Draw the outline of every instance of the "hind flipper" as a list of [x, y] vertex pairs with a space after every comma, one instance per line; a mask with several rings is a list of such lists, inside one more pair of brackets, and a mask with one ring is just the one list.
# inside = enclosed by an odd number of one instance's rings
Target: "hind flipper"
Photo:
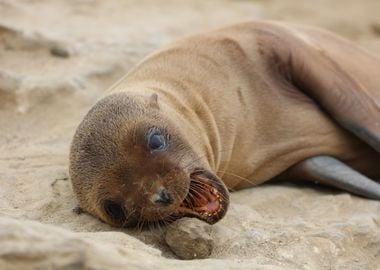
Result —
[[380, 200], [380, 184], [358, 172], [342, 162], [330, 156], [317, 156], [304, 160], [288, 170], [288, 175], [300, 179], [308, 180], [336, 187], [343, 190], [372, 199]]

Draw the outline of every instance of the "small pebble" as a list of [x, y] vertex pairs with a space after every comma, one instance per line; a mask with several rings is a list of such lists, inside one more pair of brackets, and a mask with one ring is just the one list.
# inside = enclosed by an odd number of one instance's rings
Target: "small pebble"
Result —
[[370, 24], [372, 25], [370, 26], [373, 33], [380, 36], [380, 24], [372, 23], [374, 24]]
[[55, 46], [57, 47], [52, 47], [50, 51], [50, 53], [54, 56], [63, 58], [67, 58], [71, 56], [71, 54], [69, 50], [67, 48], [61, 47]]
[[176, 221], [168, 227], [165, 237], [165, 241], [171, 249], [179, 258], [188, 260], [193, 259], [203, 259], [209, 257], [211, 254], [213, 249], [214, 243], [213, 239], [211, 238], [212, 226], [206, 223], [194, 218], [183, 218]]

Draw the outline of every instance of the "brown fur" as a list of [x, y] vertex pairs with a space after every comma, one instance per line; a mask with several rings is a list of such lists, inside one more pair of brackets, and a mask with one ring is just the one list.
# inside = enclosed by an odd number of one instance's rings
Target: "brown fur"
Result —
[[[101, 201], [109, 197], [117, 198], [130, 209], [151, 220], [163, 219], [181, 203], [189, 187], [188, 176], [194, 168], [201, 168], [221, 179], [230, 190], [254, 186], [276, 177], [292, 166], [310, 157], [321, 155], [328, 155], [336, 157], [369, 176], [379, 177], [379, 156], [376, 151], [337, 124], [323, 109], [340, 119], [345, 115], [345, 110], [357, 110], [354, 116], [364, 118], [355, 103], [337, 103], [339, 93], [312, 92], [309, 88], [345, 88], [350, 96], [356, 95], [359, 103], [362, 98], [356, 88], [360, 86], [360, 91], [380, 92], [380, 80], [374, 72], [380, 69], [380, 61], [346, 41], [321, 30], [268, 22], [253, 22], [240, 24], [187, 38], [174, 43], [146, 58], [113, 87], [107, 95], [92, 108], [79, 127], [72, 143], [70, 169], [74, 190], [82, 207], [91, 213], [112, 224], [119, 225], [108, 218], [101, 207]], [[156, 125], [166, 128], [171, 137], [171, 149], [159, 156], [148, 155], [142, 148], [145, 129]], [[173, 206], [160, 209], [146, 201], [141, 189], [145, 188], [147, 193], [155, 191], [158, 185], [164, 185], [179, 197]], [[149, 98], [153, 93], [158, 95], [157, 107], [150, 105]], [[301, 61], [296, 59], [295, 54], [302, 54]], [[150, 188], [147, 183], [157, 176]], [[325, 78], [322, 82], [318, 76]]]

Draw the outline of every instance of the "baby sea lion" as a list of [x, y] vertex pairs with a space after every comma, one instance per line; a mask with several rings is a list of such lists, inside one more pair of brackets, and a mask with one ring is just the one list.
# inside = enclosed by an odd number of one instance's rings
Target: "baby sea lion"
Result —
[[132, 226], [171, 221], [184, 216], [195, 217], [211, 224], [220, 220], [227, 212], [230, 191], [254, 186], [274, 178], [291, 180], [296, 179], [310, 180], [332, 185], [369, 198], [380, 199], [380, 185], [369, 178], [377, 179], [380, 175], [380, 114], [378, 98], [380, 94], [380, 59], [333, 34], [316, 28], [295, 26], [277, 22], [247, 22], [182, 39], [149, 56], [112, 87], [109, 92], [92, 107], [77, 129], [71, 146], [70, 163], [71, 180], [81, 208], [108, 223], [117, 226]]

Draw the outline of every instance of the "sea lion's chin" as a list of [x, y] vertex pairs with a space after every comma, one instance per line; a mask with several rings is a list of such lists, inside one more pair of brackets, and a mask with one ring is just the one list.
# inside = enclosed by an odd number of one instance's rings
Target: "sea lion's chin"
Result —
[[177, 214], [182, 217], [195, 217], [210, 224], [214, 224], [223, 218], [227, 211], [229, 203], [229, 194], [227, 189], [221, 180], [216, 176], [206, 170], [201, 169], [197, 169], [192, 173], [190, 175], [190, 183], [188, 192], [185, 198], [177, 210]]

